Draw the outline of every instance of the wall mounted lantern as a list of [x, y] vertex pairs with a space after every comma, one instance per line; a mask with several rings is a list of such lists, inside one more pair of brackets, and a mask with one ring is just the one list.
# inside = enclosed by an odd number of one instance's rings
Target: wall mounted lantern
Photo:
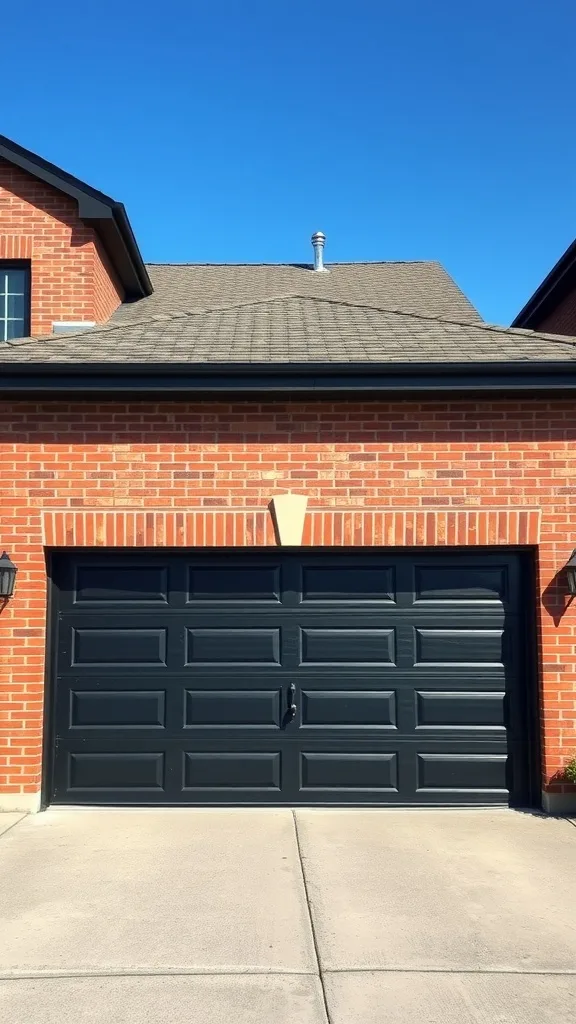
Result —
[[13, 596], [14, 591], [17, 568], [8, 555], [5, 550], [0, 557], [0, 599], [5, 598], [9, 598]]
[[576, 596], [576, 549], [572, 554], [565, 567], [569, 592], [571, 596]]

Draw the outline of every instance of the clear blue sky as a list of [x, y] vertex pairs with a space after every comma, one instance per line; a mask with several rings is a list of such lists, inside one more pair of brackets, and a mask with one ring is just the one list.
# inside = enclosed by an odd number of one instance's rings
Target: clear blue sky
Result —
[[125, 203], [145, 259], [154, 262], [307, 262], [311, 257], [309, 235], [319, 228], [327, 234], [327, 261], [440, 259], [488, 321], [508, 323], [576, 234], [576, 5], [573, 0], [276, 0], [165, 0], [161, 3], [61, 0], [55, 4], [33, 1], [3, 14], [3, 33], [14, 42], [2, 47], [3, 108], [0, 131]]

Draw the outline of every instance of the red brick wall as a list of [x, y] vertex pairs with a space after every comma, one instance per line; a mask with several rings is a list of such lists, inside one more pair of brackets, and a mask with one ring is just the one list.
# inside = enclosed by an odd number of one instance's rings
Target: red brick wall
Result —
[[572, 290], [562, 301], [554, 311], [540, 321], [534, 328], [538, 331], [576, 336], [576, 290]]
[[[544, 730], [544, 778], [552, 781], [576, 750], [576, 604], [569, 606], [560, 572], [576, 543], [576, 419], [573, 400], [533, 401], [405, 402], [215, 402], [5, 403], [0, 409], [0, 541], [20, 567], [16, 597], [0, 612], [1, 686], [4, 721], [0, 730], [0, 787], [12, 794], [37, 791], [40, 775], [44, 665], [46, 583], [42, 528], [42, 510], [165, 509], [264, 509], [272, 495], [289, 489], [308, 494], [310, 508], [419, 509], [542, 508], [541, 541], [538, 551], [540, 636]], [[226, 543], [224, 535], [203, 542]], [[135, 543], [147, 543], [145, 529]]]
[[76, 202], [0, 158], [0, 259], [30, 258], [32, 271], [31, 310], [32, 334], [50, 334], [54, 320], [81, 320], [105, 322], [122, 301], [122, 292], [94, 231], [79, 219]]

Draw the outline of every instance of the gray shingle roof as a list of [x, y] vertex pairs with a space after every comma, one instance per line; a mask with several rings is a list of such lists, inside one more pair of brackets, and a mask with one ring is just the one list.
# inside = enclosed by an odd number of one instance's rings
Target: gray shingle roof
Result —
[[297, 295], [338, 300], [459, 320], [478, 322], [482, 318], [441, 265], [435, 262], [383, 262], [373, 263], [329, 264], [329, 273], [316, 273], [306, 265], [146, 265], [154, 290], [153, 294], [135, 303], [122, 305], [114, 315], [113, 322], [125, 324], [166, 313], [184, 312], [194, 308], [208, 308], [273, 298], [279, 295]]
[[576, 339], [493, 326], [478, 322], [457, 321], [364, 304], [291, 294], [254, 302], [230, 304], [213, 309], [194, 309], [172, 315], [163, 314], [129, 322], [115, 322], [75, 335], [61, 335], [43, 339], [23, 339], [5, 344], [0, 351], [0, 362], [101, 363], [310, 363], [416, 362], [420, 363], [576, 360]]

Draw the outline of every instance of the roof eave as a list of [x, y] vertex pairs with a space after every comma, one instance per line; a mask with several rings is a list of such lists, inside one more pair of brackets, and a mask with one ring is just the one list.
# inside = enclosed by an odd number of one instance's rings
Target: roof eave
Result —
[[0, 157], [77, 201], [79, 218], [92, 226], [100, 238], [124, 291], [126, 300], [134, 300], [151, 294], [153, 289], [123, 204], [112, 199], [42, 158], [0, 135]]
[[228, 392], [370, 392], [374, 393], [443, 392], [451, 393], [509, 391], [539, 392], [576, 390], [576, 361], [537, 362], [459, 363], [368, 363], [343, 364], [327, 363], [180, 364], [176, 363], [114, 364], [12, 363], [0, 364], [0, 394], [30, 393], [48, 394], [81, 392], [102, 395], [128, 392], [152, 394], [181, 393], [210, 394]]
[[576, 287], [576, 239], [563, 254], [512, 322], [510, 327], [517, 328], [537, 329], [542, 320], [560, 303], [570, 289]]
[[[119, 277], [125, 291], [125, 301], [133, 301], [151, 295], [154, 290], [141, 255], [123, 203], [115, 202], [103, 217], [94, 218], [93, 226], [100, 238]], [[81, 218], [87, 222], [93, 219], [80, 213]]]

